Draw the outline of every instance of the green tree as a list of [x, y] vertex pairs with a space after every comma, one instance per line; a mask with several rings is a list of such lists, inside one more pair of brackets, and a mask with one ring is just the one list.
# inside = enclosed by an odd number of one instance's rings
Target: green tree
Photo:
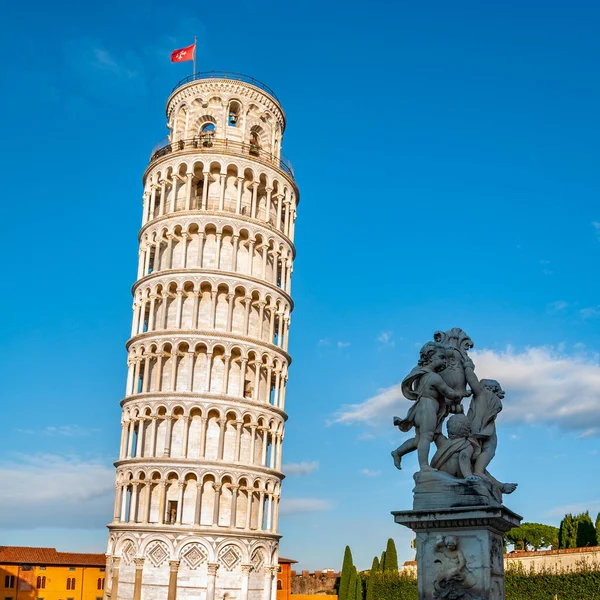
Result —
[[380, 571], [383, 572], [385, 571], [386, 553], [387, 552], [383, 551], [379, 562], [380, 566]]
[[356, 600], [357, 575], [356, 567], [353, 565], [350, 572], [348, 588], [347, 596], [347, 600]]
[[505, 538], [508, 542], [514, 545], [515, 549], [520, 550], [528, 550], [530, 546], [535, 550], [553, 546], [557, 544], [559, 529], [553, 526], [537, 523], [531, 523], [525, 522], [518, 527], [511, 529], [506, 533]]
[[398, 561], [396, 547], [393, 539], [389, 538], [387, 544], [385, 552], [385, 572], [389, 572], [398, 573]]
[[584, 547], [596, 545], [596, 530], [588, 512], [586, 512], [581, 514], [576, 517], [577, 528], [576, 535], [576, 547]]
[[575, 548], [577, 544], [577, 524], [571, 513], [565, 515], [565, 516], [561, 522], [559, 530], [559, 548], [562, 549]]
[[357, 573], [356, 579], [355, 596], [355, 600], [363, 600], [363, 582], [362, 577], [360, 573]]
[[[380, 571], [380, 567], [379, 560], [377, 556], [374, 556], [370, 572], [372, 574], [376, 573]], [[600, 514], [599, 517], [600, 519]]]
[[595, 523], [596, 537], [596, 545], [600, 545], [600, 513], [598, 513]]
[[338, 596], [339, 600], [354, 600], [354, 598], [349, 596], [349, 590], [354, 590], [350, 586], [350, 579], [353, 568], [353, 560], [351, 551], [348, 545], [346, 546], [343, 561], [338, 592]]

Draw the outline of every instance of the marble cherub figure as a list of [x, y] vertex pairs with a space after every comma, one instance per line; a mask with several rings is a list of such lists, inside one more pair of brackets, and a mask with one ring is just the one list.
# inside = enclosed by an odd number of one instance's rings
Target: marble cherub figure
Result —
[[431, 471], [433, 467], [429, 466], [429, 452], [431, 444], [442, 434], [441, 428], [444, 420], [449, 412], [462, 412], [461, 401], [464, 395], [450, 387], [439, 374], [447, 365], [446, 347], [436, 342], [428, 342], [421, 349], [418, 364], [402, 382], [402, 392], [407, 399], [415, 401], [404, 420], [394, 416], [394, 424], [404, 433], [415, 427], [416, 436], [408, 440], [392, 452], [395, 466], [400, 470], [402, 457], [417, 449], [420, 471]]
[[472, 598], [466, 591], [474, 587], [477, 582], [477, 577], [468, 567], [464, 554], [459, 548], [458, 539], [454, 536], [439, 537], [435, 545], [434, 564], [436, 568], [436, 576], [434, 582], [434, 598], [450, 600]]

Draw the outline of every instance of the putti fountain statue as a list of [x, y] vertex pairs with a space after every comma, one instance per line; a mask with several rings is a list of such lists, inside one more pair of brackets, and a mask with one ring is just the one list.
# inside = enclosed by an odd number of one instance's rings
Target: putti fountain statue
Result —
[[[419, 470], [415, 475], [413, 510], [393, 512], [395, 522], [407, 526], [416, 532], [419, 600], [504, 600], [503, 534], [520, 523], [521, 517], [502, 505], [503, 494], [513, 493], [518, 484], [499, 482], [487, 469], [497, 449], [496, 418], [502, 409], [503, 390], [497, 381], [489, 379], [479, 380], [468, 352], [473, 346], [471, 338], [461, 329], [455, 328], [446, 332], [436, 331], [433, 340], [421, 348], [418, 364], [402, 382], [403, 396], [414, 402], [405, 418], [394, 417], [394, 424], [403, 432], [415, 431], [415, 435], [391, 453], [395, 466], [401, 470], [404, 455], [417, 450]], [[470, 404], [466, 415], [462, 401], [470, 397]], [[430, 460], [432, 442], [437, 448]], [[445, 422], [447, 435], [442, 432]]]

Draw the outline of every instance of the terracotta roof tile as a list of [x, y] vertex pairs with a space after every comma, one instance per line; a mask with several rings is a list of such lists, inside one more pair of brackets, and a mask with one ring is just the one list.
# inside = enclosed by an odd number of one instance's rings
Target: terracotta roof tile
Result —
[[79, 553], [57, 552], [55, 548], [24, 547], [14, 546], [0, 546], [0, 563], [19, 563], [37, 565], [91, 566], [105, 567], [106, 561], [105, 554]]

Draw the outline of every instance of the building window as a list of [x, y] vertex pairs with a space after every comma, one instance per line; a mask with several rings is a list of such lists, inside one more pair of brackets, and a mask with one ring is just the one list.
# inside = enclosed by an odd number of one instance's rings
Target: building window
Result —
[[200, 138], [202, 146], [207, 147], [211, 147], [213, 144], [213, 140], [215, 136], [215, 125], [212, 123], [208, 123], [202, 126], [200, 134]]
[[279, 580], [277, 582], [277, 590], [283, 590], [283, 587], [282, 582], [283, 581]]
[[177, 517], [177, 511], [178, 501], [168, 501], [167, 513], [166, 524], [175, 524]]
[[46, 577], [44, 576], [38, 576], [37, 579], [36, 585], [37, 589], [45, 589], [46, 585]]
[[98, 578], [97, 583], [97, 589], [100, 590], [104, 590], [104, 585], [105, 579], [103, 578]]
[[13, 575], [6, 575], [5, 578], [5, 588], [10, 589], [15, 587], [15, 576]]
[[13, 600], [13, 597], [5, 597], [4, 600]]
[[46, 570], [46, 566], [39, 566], [38, 569], [41, 570]]
[[69, 567], [69, 571], [73, 572], [76, 571], [76, 567]]
[[67, 578], [67, 590], [75, 590], [75, 586], [76, 582], [75, 578]]
[[99, 570], [101, 572], [105, 572], [106, 568], [104, 567], [100, 567]]

